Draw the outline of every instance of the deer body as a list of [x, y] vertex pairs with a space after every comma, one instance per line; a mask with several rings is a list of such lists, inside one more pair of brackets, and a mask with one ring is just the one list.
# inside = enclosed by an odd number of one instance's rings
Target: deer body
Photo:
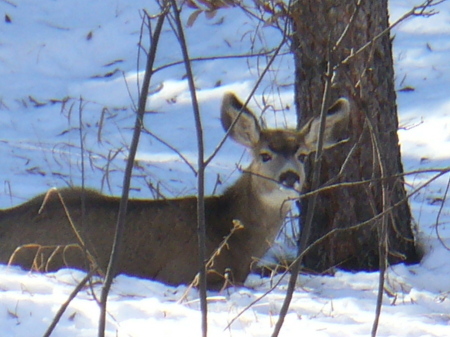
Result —
[[[225, 270], [230, 270], [231, 280], [237, 284], [242, 284], [251, 270], [252, 260], [261, 258], [275, 238], [289, 209], [286, 199], [297, 197], [305, 178], [303, 157], [313, 151], [317, 139], [318, 121], [314, 119], [300, 131], [288, 130], [262, 130], [253, 114], [232, 94], [225, 94], [222, 106], [222, 124], [227, 131], [243, 108], [242, 113], [230, 132], [230, 136], [239, 143], [250, 148], [253, 155], [253, 161], [237, 181], [222, 196], [213, 196], [205, 198], [206, 232], [206, 249], [209, 257], [232, 229], [234, 220], [238, 220], [245, 227], [232, 234], [226, 246], [214, 260], [213, 272], [208, 274], [208, 286], [213, 289], [223, 286]], [[154, 279], [173, 285], [190, 283], [198, 272], [197, 223], [197, 197], [186, 197], [177, 199], [157, 200], [129, 200], [125, 227], [117, 272]], [[52, 192], [39, 215], [45, 196], [41, 195], [19, 206], [0, 211], [0, 262], [17, 264], [27, 268], [33, 267], [53, 270], [66, 266], [87, 269], [87, 260], [57, 194]], [[79, 231], [88, 252], [94, 257], [99, 268], [105, 272], [111, 251], [120, 198], [107, 196], [91, 190], [65, 189], [60, 192], [70, 216]], [[341, 99], [335, 104], [334, 113], [327, 118], [326, 140], [327, 148], [336, 144], [334, 130], [345, 126], [348, 121], [349, 108], [347, 100]], [[82, 212], [82, 196], [85, 206]]]

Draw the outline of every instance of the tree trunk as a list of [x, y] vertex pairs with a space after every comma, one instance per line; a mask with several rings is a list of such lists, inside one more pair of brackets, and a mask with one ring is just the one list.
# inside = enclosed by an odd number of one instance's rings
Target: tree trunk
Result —
[[[321, 184], [370, 180], [372, 182], [348, 187], [341, 187], [320, 193], [313, 220], [310, 239], [311, 243], [337, 228], [346, 228], [368, 221], [392, 206], [399, 204], [386, 214], [389, 253], [387, 259], [390, 264], [402, 262], [415, 263], [420, 260], [415, 247], [409, 206], [405, 198], [404, 179], [398, 174], [403, 172], [397, 133], [398, 124], [391, 43], [389, 34], [384, 35], [361, 53], [354, 56], [347, 64], [340, 63], [388, 27], [387, 0], [363, 0], [353, 22], [349, 24], [356, 9], [356, 0], [298, 0], [292, 14], [293, 37], [292, 43], [296, 64], [296, 101], [300, 127], [311, 117], [319, 113], [324, 89], [324, 76], [329, 60], [336, 69], [330, 93], [329, 103], [342, 96], [348, 97], [352, 105], [352, 114], [350, 130], [350, 141], [326, 152], [322, 160]], [[383, 217], [379, 217], [356, 229], [337, 231], [315, 246], [305, 257], [303, 261], [305, 267], [321, 273], [335, 267], [349, 270], [377, 270], [379, 265], [379, 240], [378, 235]], [[305, 218], [308, 202], [308, 197], [301, 200], [302, 222]], [[383, 206], [382, 185], [384, 183], [388, 203]], [[334, 47], [348, 25], [348, 30], [338, 48]], [[345, 161], [346, 165], [342, 175], [336, 177]], [[381, 175], [390, 179], [380, 181]]]

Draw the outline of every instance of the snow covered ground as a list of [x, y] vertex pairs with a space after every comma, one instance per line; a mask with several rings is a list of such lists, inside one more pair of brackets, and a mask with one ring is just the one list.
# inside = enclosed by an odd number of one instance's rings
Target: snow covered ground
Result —
[[[54, 186], [80, 185], [84, 175], [85, 184], [107, 193], [120, 194], [125, 155], [134, 121], [131, 106], [136, 103], [137, 95], [137, 58], [141, 21], [140, 8], [146, 8], [150, 14], [158, 12], [153, 1], [93, 0], [1, 0], [0, 51], [0, 209], [14, 206]], [[406, 171], [450, 167], [450, 5], [448, 1], [439, 6], [440, 14], [429, 18], [415, 18], [400, 25], [394, 32], [397, 89], [412, 88], [398, 92], [403, 160]], [[450, 253], [436, 237], [436, 223], [444, 243], [450, 247], [450, 203], [442, 204], [448, 180], [448, 174], [422, 190], [410, 200], [426, 255], [420, 265], [391, 267], [387, 280], [392, 296], [385, 295], [378, 336], [450, 336]], [[354, 273], [338, 272], [334, 277], [302, 275], [281, 336], [366, 336], [370, 333], [375, 307], [378, 273]], [[108, 336], [200, 336], [200, 315], [197, 294], [192, 290], [185, 301], [178, 303], [187, 287], [169, 287], [154, 281], [119, 276], [114, 283], [108, 304]], [[0, 336], [42, 336], [56, 312], [84, 274], [71, 269], [49, 274], [31, 273], [12, 267], [0, 266]], [[268, 336], [276, 320], [286, 286], [286, 281], [228, 326], [240, 311], [266, 291], [274, 280], [250, 276], [246, 288], [230, 289], [223, 293], [210, 293], [209, 331], [211, 336]], [[177, 148], [195, 167], [196, 149], [192, 116], [183, 65], [161, 69], [153, 78], [146, 122], [146, 129]], [[192, 57], [245, 54], [272, 48], [278, 44], [280, 33], [262, 26], [238, 9], [225, 9], [209, 20], [202, 14], [186, 32]], [[205, 131], [207, 153], [211, 153], [223, 135], [218, 115], [222, 94], [230, 89], [244, 98], [250, 92], [265, 62], [263, 57], [195, 62], [194, 68]], [[134, 170], [132, 197], [150, 198], [158, 193], [170, 197], [195, 193], [196, 181], [191, 169], [173, 151], [150, 135], [143, 135], [138, 153], [139, 167]], [[294, 126], [292, 59], [287, 55], [279, 58], [259, 88], [251, 106], [259, 112], [263, 99], [274, 107], [263, 112], [269, 126]], [[95, 336], [99, 310], [90, 290], [85, 290], [73, 301], [54, 332], [54, 336]], [[207, 193], [219, 192], [236, 178], [236, 163], [244, 165], [249, 161], [243, 149], [228, 141], [208, 169]], [[157, 67], [180, 60], [180, 51], [170, 28], [166, 26], [162, 37]], [[395, 20], [417, 3], [410, 0], [396, 0], [391, 3], [391, 18]], [[411, 190], [430, 179], [431, 174], [416, 174], [406, 177]], [[80, 124], [83, 136], [84, 168], [83, 176], [80, 146]], [[223, 182], [215, 189], [218, 174]], [[95, 292], [100, 292], [100, 285], [94, 285]]]

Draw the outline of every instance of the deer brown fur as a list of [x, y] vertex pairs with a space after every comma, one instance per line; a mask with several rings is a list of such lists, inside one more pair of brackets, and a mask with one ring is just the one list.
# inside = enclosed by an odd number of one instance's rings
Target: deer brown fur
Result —
[[[303, 161], [305, 156], [314, 151], [318, 135], [319, 123], [318, 119], [311, 120], [302, 130], [262, 130], [255, 116], [232, 93], [224, 95], [221, 118], [224, 129], [228, 130], [238, 117], [229, 135], [236, 141], [252, 150], [253, 161], [237, 181], [223, 195], [207, 197], [205, 201], [206, 217], [206, 247], [208, 255], [212, 254], [233, 228], [233, 220], [238, 220], [245, 227], [234, 233], [214, 261], [213, 271], [208, 273], [208, 288], [219, 288], [223, 283], [224, 270], [229, 270], [232, 281], [241, 285], [249, 274], [252, 260], [261, 258], [275, 238], [289, 209], [289, 204], [286, 200], [298, 196], [305, 178]], [[42, 210], [38, 213], [46, 195], [41, 195], [19, 206], [0, 211], [0, 262], [20, 265], [26, 268], [43, 268], [53, 270], [66, 266], [87, 269], [85, 250], [81, 248], [67, 217], [68, 213], [79, 231], [88, 252], [96, 261], [101, 271], [106, 269], [111, 250], [120, 198], [107, 196], [91, 190], [63, 189], [60, 193], [68, 212], [64, 208], [57, 193], [50, 193]], [[176, 199], [158, 200], [129, 200], [126, 224], [117, 272], [157, 280], [173, 285], [190, 283], [197, 273], [197, 233], [196, 196]], [[325, 134], [325, 147], [330, 147], [340, 140], [335, 136], [336, 130], [348, 127], [349, 104], [346, 99], [340, 99], [334, 104], [327, 119]], [[82, 198], [85, 206], [82, 212]]]

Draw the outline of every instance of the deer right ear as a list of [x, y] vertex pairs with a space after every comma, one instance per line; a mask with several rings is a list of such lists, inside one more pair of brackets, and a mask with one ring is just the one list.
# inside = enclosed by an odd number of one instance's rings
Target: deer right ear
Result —
[[261, 129], [257, 120], [253, 113], [249, 109], [245, 108], [240, 100], [232, 93], [226, 93], [222, 101], [221, 114], [221, 118], [222, 126], [226, 132], [238, 117], [237, 121], [230, 132], [231, 138], [237, 142], [247, 147], [254, 147], [259, 141]]
[[[350, 104], [347, 98], [340, 98], [328, 109], [324, 134], [324, 141], [323, 148], [325, 149], [330, 148], [344, 140], [342, 135], [347, 133], [350, 114]], [[316, 150], [317, 142], [319, 135], [320, 117], [316, 117], [306, 124], [300, 132], [305, 135], [305, 144], [310, 150], [312, 152]]]

